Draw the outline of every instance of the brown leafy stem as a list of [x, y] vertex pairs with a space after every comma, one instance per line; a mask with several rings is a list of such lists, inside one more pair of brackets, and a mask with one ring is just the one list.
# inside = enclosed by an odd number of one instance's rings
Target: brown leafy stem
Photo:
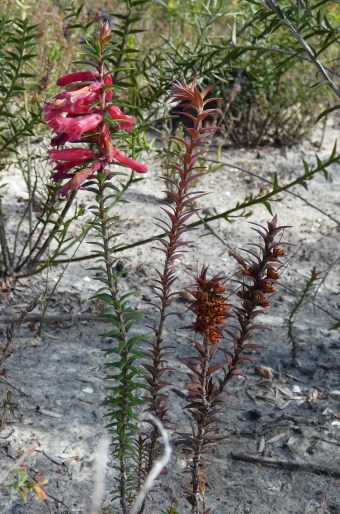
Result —
[[[192, 434], [182, 434], [181, 442], [184, 446], [190, 465], [191, 482], [187, 490], [186, 498], [192, 506], [192, 514], [207, 514], [212, 511], [205, 504], [205, 491], [208, 478], [204, 469], [207, 465], [206, 454], [211, 453], [211, 447], [217, 444], [221, 437], [216, 432], [219, 415], [222, 411], [221, 407], [225, 401], [224, 394], [227, 383], [236, 377], [245, 376], [239, 369], [241, 365], [256, 360], [250, 353], [263, 346], [252, 341], [254, 332], [270, 328], [254, 320], [257, 316], [265, 314], [271, 302], [270, 298], [276, 292], [275, 285], [285, 267], [281, 260], [286, 254], [282, 246], [289, 244], [281, 241], [282, 233], [286, 227], [277, 225], [277, 217], [276, 216], [264, 227], [252, 222], [252, 229], [260, 235], [260, 243], [251, 243], [243, 250], [244, 256], [234, 250], [230, 250], [230, 255], [239, 263], [240, 269], [235, 280], [241, 287], [236, 293], [239, 302], [226, 304], [226, 280], [218, 275], [210, 279], [207, 278], [208, 267], [204, 267], [199, 275], [195, 276], [195, 283], [190, 289], [195, 299], [190, 309], [197, 316], [191, 327], [191, 331], [201, 335], [201, 339], [191, 339], [190, 342], [196, 351], [194, 355], [180, 360], [187, 366], [189, 381], [186, 386], [188, 390], [186, 407], [192, 418]], [[222, 347], [221, 343], [227, 335], [231, 340], [232, 349]], [[223, 355], [219, 360], [214, 362], [215, 354]], [[232, 323], [226, 323], [227, 318], [232, 318]]]
[[[153, 282], [153, 290], [155, 301], [151, 303], [158, 311], [158, 321], [153, 329], [154, 335], [149, 342], [149, 350], [146, 354], [148, 359], [143, 365], [147, 372], [145, 379], [147, 383], [146, 388], [148, 393], [145, 398], [147, 405], [146, 412], [150, 412], [167, 427], [171, 424], [167, 414], [167, 394], [162, 390], [170, 384], [162, 376], [169, 370], [167, 357], [172, 354], [173, 348], [165, 343], [163, 334], [166, 318], [170, 315], [169, 308], [178, 297], [178, 293], [172, 290], [177, 278], [175, 262], [183, 254], [184, 248], [188, 243], [183, 237], [189, 230], [187, 222], [195, 212], [195, 208], [191, 206], [201, 193], [193, 190], [198, 177], [204, 168], [199, 164], [198, 160], [206, 151], [206, 146], [210, 139], [213, 129], [203, 127], [203, 122], [208, 115], [215, 114], [216, 109], [204, 108], [214, 100], [206, 97], [212, 89], [212, 85], [201, 92], [196, 86], [196, 80], [189, 86], [183, 79], [173, 85], [172, 92], [173, 101], [181, 102], [184, 107], [184, 115], [192, 122], [192, 127], [186, 129], [185, 137], [172, 137], [178, 144], [178, 151], [173, 151], [167, 156], [174, 158], [174, 162], [168, 162], [167, 167], [173, 170], [173, 177], [166, 179], [167, 186], [171, 183], [171, 190], [167, 187], [165, 194], [173, 201], [173, 205], [166, 205], [162, 207], [165, 218], [157, 218], [157, 224], [166, 234], [158, 239], [159, 245], [164, 257], [163, 270], [156, 269], [157, 277]], [[150, 434], [148, 467], [147, 472], [151, 470], [158, 452], [158, 432], [153, 429]], [[145, 512], [146, 503], [144, 502], [139, 513]]]

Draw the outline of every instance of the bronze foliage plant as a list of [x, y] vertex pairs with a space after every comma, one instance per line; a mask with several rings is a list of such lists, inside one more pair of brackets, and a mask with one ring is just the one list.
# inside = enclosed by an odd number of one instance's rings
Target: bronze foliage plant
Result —
[[[188, 290], [194, 299], [190, 309], [196, 318], [189, 328], [193, 334], [188, 341], [194, 349], [194, 355], [181, 359], [188, 369], [187, 395], [185, 408], [191, 415], [191, 433], [181, 434], [180, 442], [187, 456], [190, 479], [185, 491], [185, 496], [192, 508], [192, 514], [208, 514], [213, 511], [206, 505], [205, 492], [208, 480], [206, 469], [212, 448], [222, 439], [217, 433], [228, 383], [236, 377], [243, 376], [242, 365], [254, 361], [253, 352], [263, 346], [252, 341], [254, 332], [269, 328], [255, 320], [258, 316], [266, 314], [275, 291], [275, 285], [286, 265], [282, 260], [286, 255], [281, 237], [285, 227], [279, 225], [275, 215], [265, 228], [253, 222], [252, 227], [259, 237], [261, 242], [251, 243], [240, 253], [232, 249], [229, 254], [239, 263], [240, 269], [231, 281], [220, 275], [208, 277], [209, 266], [204, 266]], [[168, 403], [167, 387], [172, 386], [167, 375], [170, 370], [169, 357], [174, 354], [174, 349], [165, 339], [164, 330], [168, 317], [172, 315], [171, 306], [178, 297], [178, 292], [173, 288], [177, 280], [176, 262], [187, 249], [188, 241], [183, 237], [194, 227], [188, 223], [195, 212], [195, 201], [203, 192], [195, 190], [198, 181], [205, 168], [200, 158], [207, 153], [207, 146], [216, 128], [206, 126], [205, 120], [216, 113], [216, 109], [209, 107], [216, 105], [216, 98], [211, 98], [212, 86], [200, 92], [195, 79], [191, 85], [182, 80], [173, 85], [172, 96], [175, 101], [180, 102], [180, 113], [185, 119], [184, 135], [171, 138], [178, 143], [178, 147], [169, 157], [172, 174], [172, 184], [163, 192], [173, 201], [162, 206], [166, 219], [158, 219], [158, 225], [164, 233], [157, 239], [164, 257], [163, 271], [158, 271], [153, 288], [156, 300], [152, 303], [158, 312], [158, 323], [153, 329], [154, 334], [149, 343], [145, 368], [146, 410], [170, 429], [174, 428], [171, 424], [171, 409]], [[144, 474], [150, 471], [159, 454], [161, 447], [157, 430], [152, 429], [142, 443], [148, 456]], [[237, 287], [234, 301], [226, 300], [234, 283]], [[144, 503], [138, 514], [144, 513], [148, 502]], [[165, 183], [169, 185], [169, 177], [165, 177]]]
[[260, 243], [250, 243], [255, 250], [247, 248], [243, 250], [244, 256], [234, 250], [229, 253], [239, 263], [240, 269], [234, 279], [239, 285], [235, 302], [227, 302], [226, 296], [227, 292], [226, 279], [218, 275], [208, 279], [208, 267], [204, 266], [199, 274], [194, 277], [195, 283], [189, 288], [195, 299], [190, 308], [196, 317], [190, 328], [198, 337], [189, 339], [195, 351], [194, 355], [181, 359], [188, 369], [186, 408], [190, 413], [192, 429], [191, 434], [182, 434], [181, 441], [187, 453], [191, 478], [186, 497], [192, 507], [192, 514], [208, 514], [213, 511], [205, 505], [205, 492], [208, 479], [205, 469], [208, 463], [207, 456], [223, 436], [216, 434], [226, 396], [228, 383], [234, 378], [245, 375], [241, 369], [243, 364], [250, 363], [257, 359], [252, 355], [254, 350], [262, 348], [262, 345], [252, 341], [254, 333], [270, 328], [256, 321], [257, 316], [265, 315], [270, 306], [272, 295], [276, 292], [275, 285], [286, 264], [281, 260], [286, 254], [282, 246], [289, 244], [281, 241], [279, 237], [286, 227], [278, 225], [276, 216], [264, 227], [253, 222], [253, 228], [260, 236]]
[[[190, 85], [183, 79], [174, 84], [171, 92], [173, 101], [180, 102], [183, 116], [188, 120], [190, 125], [187, 129], [184, 137], [173, 136], [172, 139], [178, 143], [178, 151], [171, 152], [168, 166], [173, 174], [173, 178], [165, 177], [165, 182], [169, 187], [165, 192], [168, 199], [172, 199], [172, 204], [165, 203], [162, 209], [167, 218], [158, 220], [158, 225], [164, 233], [158, 238], [159, 248], [164, 255], [163, 270], [157, 272], [157, 278], [152, 286], [155, 297], [153, 304], [158, 312], [158, 323], [153, 329], [154, 335], [150, 343], [147, 362], [143, 364], [147, 372], [146, 380], [148, 393], [146, 399], [148, 405], [146, 411], [151, 413], [165, 425], [169, 427], [169, 421], [167, 415], [167, 395], [163, 390], [170, 383], [163, 377], [169, 369], [167, 364], [168, 358], [173, 352], [173, 347], [169, 346], [164, 340], [163, 332], [167, 317], [172, 313], [169, 309], [178, 296], [178, 292], [173, 289], [177, 278], [175, 263], [182, 255], [188, 242], [183, 237], [190, 229], [188, 222], [195, 212], [194, 202], [203, 193], [195, 190], [197, 181], [205, 169], [200, 160], [206, 152], [206, 146], [209, 142], [215, 129], [204, 126], [204, 119], [216, 113], [216, 108], [209, 108], [209, 104], [217, 100], [209, 96], [212, 86], [200, 91], [196, 84], [196, 80]], [[151, 469], [157, 453], [157, 432], [152, 431], [150, 435], [149, 457], [148, 470]]]

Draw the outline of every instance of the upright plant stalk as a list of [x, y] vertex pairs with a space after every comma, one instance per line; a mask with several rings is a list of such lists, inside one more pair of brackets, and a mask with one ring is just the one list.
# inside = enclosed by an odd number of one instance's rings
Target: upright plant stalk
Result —
[[[177, 278], [174, 263], [183, 253], [183, 248], [187, 243], [181, 237], [189, 230], [187, 222], [195, 211], [192, 207], [192, 203], [200, 194], [192, 191], [194, 183], [200, 175], [204, 167], [198, 164], [198, 159], [203, 155], [204, 150], [199, 148], [209, 139], [213, 129], [203, 127], [203, 122], [205, 118], [216, 112], [216, 109], [206, 109], [208, 103], [217, 99], [205, 98], [211, 90], [212, 86], [201, 92], [196, 85], [196, 79], [190, 86], [183, 80], [174, 84], [172, 91], [173, 100], [181, 103], [184, 110], [181, 114], [191, 120], [193, 127], [186, 129], [188, 137], [184, 138], [173, 137], [183, 149], [183, 153], [173, 152], [175, 162], [167, 165], [175, 172], [174, 179], [165, 178], [166, 182], [171, 182], [172, 190], [165, 191], [167, 197], [173, 201], [174, 206], [161, 207], [168, 219], [166, 221], [158, 219], [159, 225], [165, 234], [158, 239], [162, 246], [161, 251], [165, 254], [163, 272], [157, 271], [158, 277], [153, 288], [158, 302], [153, 304], [159, 310], [159, 318], [158, 325], [154, 329], [154, 337], [150, 344], [150, 350], [147, 354], [151, 362], [145, 363], [144, 366], [148, 372], [146, 388], [149, 394], [146, 399], [149, 405], [147, 409], [166, 426], [169, 422], [167, 415], [166, 395], [161, 390], [169, 384], [162, 377], [168, 369], [166, 357], [172, 353], [172, 347], [164, 344], [163, 332], [166, 319], [171, 313], [167, 311], [179, 294], [173, 291], [173, 285]], [[148, 468], [150, 471], [157, 453], [157, 430], [152, 430], [150, 437], [150, 444]]]
[[231, 249], [229, 253], [241, 266], [238, 281], [243, 288], [236, 293], [242, 305], [233, 304], [232, 309], [237, 322], [226, 329], [226, 333], [233, 339], [233, 350], [226, 353], [228, 364], [228, 369], [220, 383], [218, 394], [222, 393], [227, 383], [235, 377], [244, 375], [239, 369], [240, 365], [255, 360], [250, 355], [244, 355], [245, 352], [263, 348], [262, 344], [251, 342], [255, 331], [269, 329], [266, 325], [253, 323], [257, 316], [266, 314], [270, 304], [269, 298], [275, 294], [276, 290], [274, 286], [285, 266], [280, 259], [287, 254], [281, 246], [290, 244], [282, 241], [275, 241], [276, 236], [285, 230], [286, 226], [277, 226], [277, 215], [267, 224], [268, 229], [254, 222], [252, 229], [260, 235], [262, 243], [252, 243], [248, 245], [258, 248], [258, 252], [244, 248], [243, 251], [250, 255], [250, 257], [244, 257], [238, 252]]
[[[201, 335], [201, 340], [189, 340], [196, 351], [196, 355], [181, 359], [189, 369], [189, 377], [187, 401], [186, 407], [193, 417], [192, 434], [183, 434], [183, 442], [187, 451], [190, 464], [191, 480], [186, 497], [192, 507], [192, 514], [207, 514], [212, 511], [205, 504], [205, 492], [207, 477], [204, 471], [205, 461], [203, 457], [220, 438], [215, 432], [221, 410], [221, 406], [225, 400], [223, 396], [227, 383], [235, 377], [244, 375], [239, 369], [241, 364], [254, 361], [254, 357], [244, 354], [263, 346], [251, 342], [254, 331], [269, 328], [264, 325], [254, 323], [254, 317], [265, 313], [270, 304], [268, 296], [275, 293], [274, 284], [279, 277], [279, 270], [283, 265], [279, 259], [285, 255], [285, 251], [279, 246], [288, 243], [276, 242], [275, 238], [286, 227], [278, 227], [276, 215], [268, 224], [267, 229], [256, 224], [253, 228], [263, 240], [262, 244], [252, 243], [259, 251], [245, 250], [251, 257], [246, 259], [232, 249], [230, 253], [242, 267], [237, 280], [243, 288], [235, 294], [241, 299], [241, 306], [226, 303], [224, 279], [219, 276], [208, 279], [207, 274], [208, 267], [204, 267], [199, 275], [195, 277], [195, 284], [189, 287], [195, 299], [191, 309], [197, 317], [191, 327], [192, 331]], [[231, 350], [223, 347], [221, 343], [225, 333], [232, 337], [233, 345]], [[217, 352], [222, 353], [223, 359], [214, 364], [213, 360]], [[226, 318], [232, 318], [237, 321], [225, 326]]]
[[106, 378], [115, 380], [116, 385], [108, 388], [111, 392], [105, 402], [110, 408], [109, 416], [111, 420], [108, 426], [112, 434], [114, 447], [113, 454], [117, 459], [119, 464], [118, 491], [122, 510], [124, 514], [128, 513], [128, 505], [131, 498], [131, 478], [131, 464], [133, 449], [133, 442], [134, 436], [138, 429], [134, 422], [137, 417], [136, 407], [142, 403], [135, 395], [136, 390], [141, 386], [135, 381], [139, 374], [133, 362], [141, 356], [134, 347], [139, 337], [129, 338], [129, 331], [134, 322], [141, 316], [138, 312], [128, 307], [127, 302], [128, 294], [120, 297], [118, 285], [118, 274], [113, 269], [111, 240], [112, 236], [110, 228], [112, 224], [109, 217], [109, 208], [106, 204], [105, 191], [107, 184], [105, 174], [98, 181], [98, 208], [96, 212], [99, 219], [96, 229], [100, 234], [102, 242], [103, 254], [102, 263], [104, 267], [104, 273], [100, 280], [107, 285], [94, 296], [106, 303], [106, 307], [99, 316], [110, 319], [115, 327], [112, 331], [107, 332], [104, 336], [116, 339], [119, 348], [110, 348], [106, 350], [107, 355], [114, 353], [118, 354], [118, 359], [111, 363], [107, 364], [108, 368], [118, 368], [118, 372], [107, 376]]
[[195, 322], [191, 326], [191, 330], [201, 336], [201, 340], [189, 339], [196, 352], [195, 356], [180, 359], [191, 370], [188, 374], [190, 381], [187, 385], [188, 392], [186, 408], [190, 411], [193, 420], [192, 425], [192, 435], [183, 434], [183, 442], [187, 450], [190, 467], [191, 480], [186, 492], [186, 498], [192, 506], [192, 514], [208, 514], [211, 510], [205, 508], [205, 489], [208, 478], [203, 469], [203, 454], [207, 453], [212, 445], [217, 444], [219, 437], [214, 433], [219, 414], [221, 410], [220, 406], [221, 400], [220, 396], [213, 397], [218, 390], [212, 375], [226, 366], [225, 360], [221, 363], [213, 364], [213, 359], [218, 349], [223, 335], [226, 319], [231, 316], [230, 307], [226, 302], [224, 280], [221, 276], [217, 275], [210, 279], [207, 278], [208, 267], [203, 267], [200, 274], [194, 277], [196, 283], [189, 288], [195, 300], [190, 309], [196, 316]]
[[121, 200], [121, 191], [110, 179], [116, 174], [108, 167], [113, 164], [122, 164], [140, 173], [148, 171], [144, 165], [125, 155], [113, 145], [111, 133], [112, 128], [130, 131], [137, 120], [133, 116], [125, 115], [118, 106], [111, 104], [113, 93], [112, 77], [105, 68], [105, 62], [110, 54], [109, 45], [111, 34], [108, 24], [103, 24], [99, 37], [93, 42], [87, 42], [87, 53], [90, 57], [95, 71], [79, 71], [60, 78], [56, 84], [67, 89], [58, 94], [53, 102], [46, 104], [44, 108], [44, 119], [56, 134], [50, 144], [59, 147], [67, 143], [79, 143], [90, 144], [90, 148], [82, 147], [49, 150], [50, 160], [56, 164], [52, 178], [56, 181], [68, 180], [58, 191], [63, 196], [73, 195], [83, 184], [95, 194], [96, 203], [90, 207], [95, 217], [92, 226], [101, 240], [92, 242], [98, 247], [95, 271], [98, 279], [103, 285], [94, 296], [106, 304], [99, 317], [108, 319], [112, 323], [113, 329], [102, 335], [113, 340], [117, 343], [106, 350], [107, 355], [115, 354], [114, 360], [105, 366], [111, 370], [106, 378], [113, 382], [105, 402], [110, 408], [108, 415], [110, 419], [109, 427], [113, 442], [113, 456], [118, 462], [117, 486], [112, 493], [120, 500], [123, 514], [128, 514], [129, 503], [133, 500], [135, 488], [134, 478], [131, 474], [133, 458], [135, 432], [139, 431], [136, 422], [136, 409], [143, 401], [135, 395], [140, 386], [138, 379], [140, 373], [134, 363], [143, 356], [135, 347], [140, 340], [138, 336], [130, 337], [130, 331], [136, 321], [140, 316], [139, 312], [129, 307], [128, 300], [131, 293], [121, 295], [118, 286], [118, 274], [114, 268], [114, 260], [112, 256], [115, 249], [113, 245], [115, 217], [110, 216], [110, 210], [113, 205]]
[[[0, 169], [5, 168], [7, 158], [17, 154], [19, 146], [23, 144], [33, 133], [34, 128], [40, 121], [40, 116], [37, 111], [29, 110], [26, 101], [27, 81], [34, 76], [28, 72], [28, 66], [34, 58], [34, 48], [36, 44], [36, 25], [31, 24], [29, 19], [11, 18], [5, 13], [0, 15], [0, 67], [1, 71], [0, 92]], [[15, 256], [11, 255], [4, 217], [1, 209], [0, 216], [0, 262], [0, 272], [4, 278], [9, 277], [13, 274], [15, 263]], [[29, 199], [28, 210], [31, 210], [31, 194], [28, 186]], [[25, 105], [25, 109], [19, 108], [21, 100]], [[29, 219], [31, 224], [31, 215]]]
[[287, 333], [288, 339], [292, 346], [291, 357], [291, 365], [294, 367], [298, 367], [297, 353], [298, 347], [298, 343], [296, 338], [294, 334], [294, 325], [295, 317], [301, 308], [305, 301], [309, 299], [315, 283], [319, 278], [319, 273], [317, 272], [315, 267], [313, 267], [309, 275], [306, 279], [301, 289], [298, 294], [298, 297], [295, 302], [289, 314], [287, 321]]

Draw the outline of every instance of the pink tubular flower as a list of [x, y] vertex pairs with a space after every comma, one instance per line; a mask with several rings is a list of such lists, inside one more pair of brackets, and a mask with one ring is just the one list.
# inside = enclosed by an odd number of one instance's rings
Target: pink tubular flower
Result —
[[92, 168], [85, 168], [75, 173], [69, 181], [60, 188], [59, 194], [63, 196], [67, 196], [71, 190], [72, 191], [79, 189], [80, 188], [81, 188], [82, 183], [88, 179], [93, 176], [94, 173]]
[[137, 121], [135, 117], [129, 115], [125, 115], [118, 106], [113, 106], [108, 109], [108, 111], [110, 115], [113, 119], [118, 121], [118, 128], [119, 130], [123, 130], [125, 129], [130, 132], [132, 131], [133, 126]]
[[111, 75], [104, 69], [101, 73], [92, 71], [81, 71], [69, 74], [59, 78], [56, 85], [68, 88], [58, 94], [52, 102], [46, 103], [43, 109], [45, 121], [53, 131], [51, 146], [60, 147], [68, 143], [75, 143], [92, 144], [91, 149], [84, 147], [53, 149], [48, 150], [51, 162], [56, 163], [51, 179], [55, 181], [68, 180], [60, 189], [60, 195], [66, 196], [72, 191], [82, 188], [84, 182], [98, 173], [104, 173], [110, 178], [115, 175], [107, 166], [111, 164], [121, 164], [139, 173], [144, 173], [148, 170], [144, 165], [125, 155], [118, 148], [113, 147], [111, 133], [107, 118], [109, 116], [118, 122], [118, 130], [124, 130], [131, 131], [134, 124], [137, 120], [132, 116], [124, 114], [118, 106], [112, 105], [111, 100], [113, 96], [113, 81]]
[[[61, 162], [57, 164], [54, 168], [55, 171], [58, 172], [62, 173], [70, 170], [73, 168], [83, 164], [84, 161], [83, 160], [79, 160], [77, 161], [65, 162]], [[64, 177], [67, 178], [69, 177]]]
[[96, 154], [92, 150], [81, 148], [70, 148], [72, 149], [52, 150], [48, 150], [49, 155], [52, 162], [63, 161], [72, 162], [76, 162], [80, 163], [87, 160], [94, 158]]
[[[113, 84], [113, 82], [112, 78], [110, 74], [106, 74], [104, 80], [104, 84], [107, 86], [109, 86]], [[113, 95], [113, 91], [112, 90], [108, 90], [105, 97], [106, 101], [110, 101], [111, 100]]]
[[109, 127], [110, 126], [106, 125], [103, 127], [102, 136], [102, 147], [103, 145], [102, 153], [102, 157], [104, 162], [107, 163], [111, 163], [113, 160], [113, 149], [112, 140]]
[[113, 159], [122, 164], [139, 173], [146, 173], [148, 170], [146, 166], [138, 162], [133, 159], [128, 157], [122, 153], [119, 149], [113, 147], [113, 151], [112, 153]]
[[78, 141], [84, 132], [88, 132], [92, 131], [101, 123], [102, 119], [102, 114], [88, 114], [90, 115], [79, 117], [64, 117], [60, 115], [57, 115], [48, 122], [49, 126], [54, 129], [54, 132], [61, 132], [65, 133], [68, 137], [68, 141], [73, 142]]
[[77, 82], [92, 81], [97, 78], [98, 78], [99, 74], [97, 71], [81, 71], [79, 72], [72, 73], [61, 77], [57, 80], [57, 85], [60, 86], [64, 86]]
[[44, 107], [44, 121], [49, 122], [55, 115], [63, 113], [75, 115], [94, 113], [94, 109], [91, 109], [91, 105], [97, 100], [100, 100], [100, 93], [102, 85], [97, 82], [74, 91], [68, 91], [58, 94], [53, 103], [47, 103]]
[[61, 101], [59, 100], [69, 101], [70, 103], [74, 103], [77, 101], [87, 99], [89, 94], [96, 93], [100, 92], [103, 86], [103, 82], [96, 81], [88, 85], [81, 85], [75, 86], [67, 90], [60, 93], [56, 96], [56, 100]]
[[103, 154], [103, 158], [104, 162], [109, 163], [114, 163], [115, 161], [126, 166], [135, 171], [139, 173], [145, 173], [148, 171], [146, 166], [138, 162], [133, 159], [128, 157], [124, 154], [117, 148], [112, 146], [112, 141], [108, 126], [106, 126], [103, 135], [104, 149]]

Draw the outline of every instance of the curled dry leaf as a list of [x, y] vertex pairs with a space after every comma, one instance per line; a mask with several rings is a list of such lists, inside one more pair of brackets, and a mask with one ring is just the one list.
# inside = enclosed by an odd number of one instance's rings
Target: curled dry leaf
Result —
[[271, 380], [274, 378], [274, 372], [272, 368], [265, 366], [260, 365], [255, 368], [256, 373], [263, 377], [268, 379]]

